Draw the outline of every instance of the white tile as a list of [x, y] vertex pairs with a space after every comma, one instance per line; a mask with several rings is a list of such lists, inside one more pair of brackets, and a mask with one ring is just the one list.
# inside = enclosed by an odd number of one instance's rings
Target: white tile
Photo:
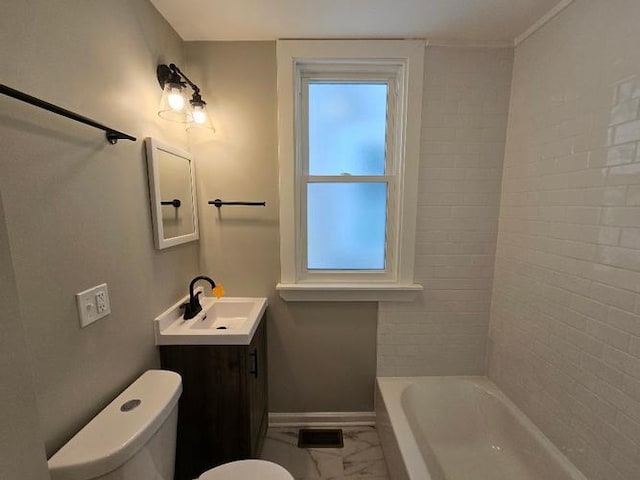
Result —
[[[511, 73], [511, 51], [506, 49], [452, 48], [428, 47], [426, 56], [427, 70], [433, 73], [424, 90], [422, 167], [420, 181], [415, 277], [425, 286], [425, 294], [412, 305], [380, 304], [378, 344], [396, 346], [394, 354], [378, 349], [378, 374], [476, 373], [484, 370], [484, 340], [487, 325], [495, 246]], [[425, 324], [429, 315], [438, 312], [446, 315], [432, 318]], [[464, 334], [477, 328], [479, 333], [471, 335]], [[458, 356], [453, 360], [451, 350]]]
[[620, 103], [612, 107], [610, 114], [610, 125], [615, 125], [632, 121], [637, 119], [638, 117], [640, 102], [640, 98], [635, 98], [622, 103]]
[[[640, 452], [640, 209], [640, 53], [625, 46], [640, 39], [636, 18], [640, 17], [640, 3], [614, 0], [610, 2], [575, 2], [541, 30], [516, 48], [508, 136], [505, 154], [499, 230], [489, 338], [489, 374], [550, 437], [558, 442], [579, 440], [568, 454], [591, 480], [629, 480], [637, 478]], [[607, 36], [593, 35], [593, 24]]]
[[341, 480], [348, 479], [369, 480], [389, 480], [384, 457], [376, 429], [372, 427], [349, 427], [343, 429], [344, 448], [320, 448], [306, 449], [297, 447], [298, 428], [270, 428], [265, 439], [261, 458], [280, 464], [290, 472], [296, 480]]
[[[640, 120], [630, 122], [621, 124], [616, 127], [613, 142], [617, 145], [629, 142], [635, 142], [640, 141]], [[613, 116], [611, 120], [614, 120]]]
[[633, 227], [640, 227], [640, 207], [614, 207], [610, 208], [604, 208], [602, 214], [602, 224], [614, 226]]

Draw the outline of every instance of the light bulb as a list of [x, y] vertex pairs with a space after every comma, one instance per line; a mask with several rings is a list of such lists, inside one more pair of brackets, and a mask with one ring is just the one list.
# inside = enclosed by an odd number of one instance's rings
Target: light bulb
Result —
[[171, 88], [170, 92], [167, 98], [168, 103], [171, 109], [175, 111], [181, 111], [184, 107], [185, 102], [180, 88]]
[[193, 118], [193, 121], [198, 124], [203, 124], [205, 123], [207, 118], [206, 111], [201, 107], [194, 107], [192, 114]]
[[209, 131], [215, 132], [206, 108], [206, 103], [201, 97], [198, 89], [196, 89], [190, 102], [190, 122], [187, 127], [187, 130], [195, 132], [200, 131], [204, 132]]

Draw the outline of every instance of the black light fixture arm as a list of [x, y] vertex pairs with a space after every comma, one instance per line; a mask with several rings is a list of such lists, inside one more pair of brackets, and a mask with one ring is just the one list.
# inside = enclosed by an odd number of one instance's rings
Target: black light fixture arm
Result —
[[199, 94], [200, 92], [200, 88], [187, 77], [175, 64], [171, 63], [168, 67], [175, 73], [185, 80], [188, 85], [192, 88], [195, 94]]
[[194, 83], [173, 63], [169, 64], [170, 65], [162, 64], [158, 65], [157, 70], [157, 77], [160, 85], [163, 89], [166, 82], [178, 83], [183, 86], [189, 85], [194, 92], [194, 95], [199, 95], [201, 89]]
[[[179, 91], [188, 86], [191, 87], [193, 93], [189, 102], [195, 113], [198, 112], [198, 119], [193, 118], [196, 123], [204, 123], [206, 116], [205, 110], [206, 104], [200, 93], [200, 89], [175, 63], [170, 63], [169, 65], [161, 64], [157, 66], [157, 76], [160, 86], [164, 89], [167, 83], [171, 84], [172, 88], [176, 86]], [[213, 126], [209, 127], [213, 130]]]

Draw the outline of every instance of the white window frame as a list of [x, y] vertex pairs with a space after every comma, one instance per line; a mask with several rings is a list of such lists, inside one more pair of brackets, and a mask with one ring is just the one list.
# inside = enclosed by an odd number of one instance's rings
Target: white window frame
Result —
[[[300, 100], [296, 112], [299, 116], [299, 128], [296, 132], [296, 141], [300, 148], [296, 164], [301, 174], [296, 176], [296, 198], [295, 203], [299, 208], [296, 214], [299, 224], [297, 231], [298, 238], [296, 242], [296, 277], [301, 282], [394, 282], [396, 278], [396, 243], [397, 233], [393, 222], [386, 222], [385, 267], [380, 270], [309, 270], [307, 266], [307, 202], [306, 188], [309, 183], [383, 183], [387, 185], [387, 213], [393, 219], [397, 214], [397, 206], [396, 197], [398, 178], [396, 165], [399, 152], [395, 152], [395, 145], [401, 143], [397, 137], [400, 129], [394, 128], [397, 112], [396, 104], [397, 82], [400, 73], [397, 65], [375, 65], [365, 64], [353, 65], [347, 68], [340, 64], [300, 64], [296, 77], [299, 81], [297, 88]], [[308, 122], [308, 85], [319, 81], [350, 83], [356, 84], [366, 82], [388, 85], [386, 146], [384, 175], [363, 176], [359, 175], [340, 176], [334, 175], [309, 175]]]
[[[280, 238], [281, 282], [276, 286], [284, 300], [305, 301], [410, 301], [423, 287], [413, 282], [422, 102], [423, 67], [425, 42], [420, 40], [285, 40], [277, 43], [278, 85], [278, 111], [280, 194]], [[386, 163], [385, 177], [368, 177], [386, 181], [388, 185], [386, 259], [384, 270], [322, 271], [306, 269], [306, 207], [302, 190], [308, 179], [306, 151], [306, 117], [305, 84], [310, 78], [343, 81], [348, 79], [359, 80], [367, 77], [389, 81], [389, 112]], [[340, 181], [340, 177], [313, 177], [325, 181]], [[353, 177], [345, 177], [344, 181], [353, 181]]]

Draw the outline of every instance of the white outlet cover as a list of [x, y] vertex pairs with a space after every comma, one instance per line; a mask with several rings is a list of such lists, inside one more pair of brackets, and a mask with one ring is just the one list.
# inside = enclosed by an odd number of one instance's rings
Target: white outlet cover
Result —
[[105, 283], [76, 294], [76, 299], [80, 320], [81, 327], [85, 327], [93, 322], [110, 314], [110, 304], [107, 284]]

